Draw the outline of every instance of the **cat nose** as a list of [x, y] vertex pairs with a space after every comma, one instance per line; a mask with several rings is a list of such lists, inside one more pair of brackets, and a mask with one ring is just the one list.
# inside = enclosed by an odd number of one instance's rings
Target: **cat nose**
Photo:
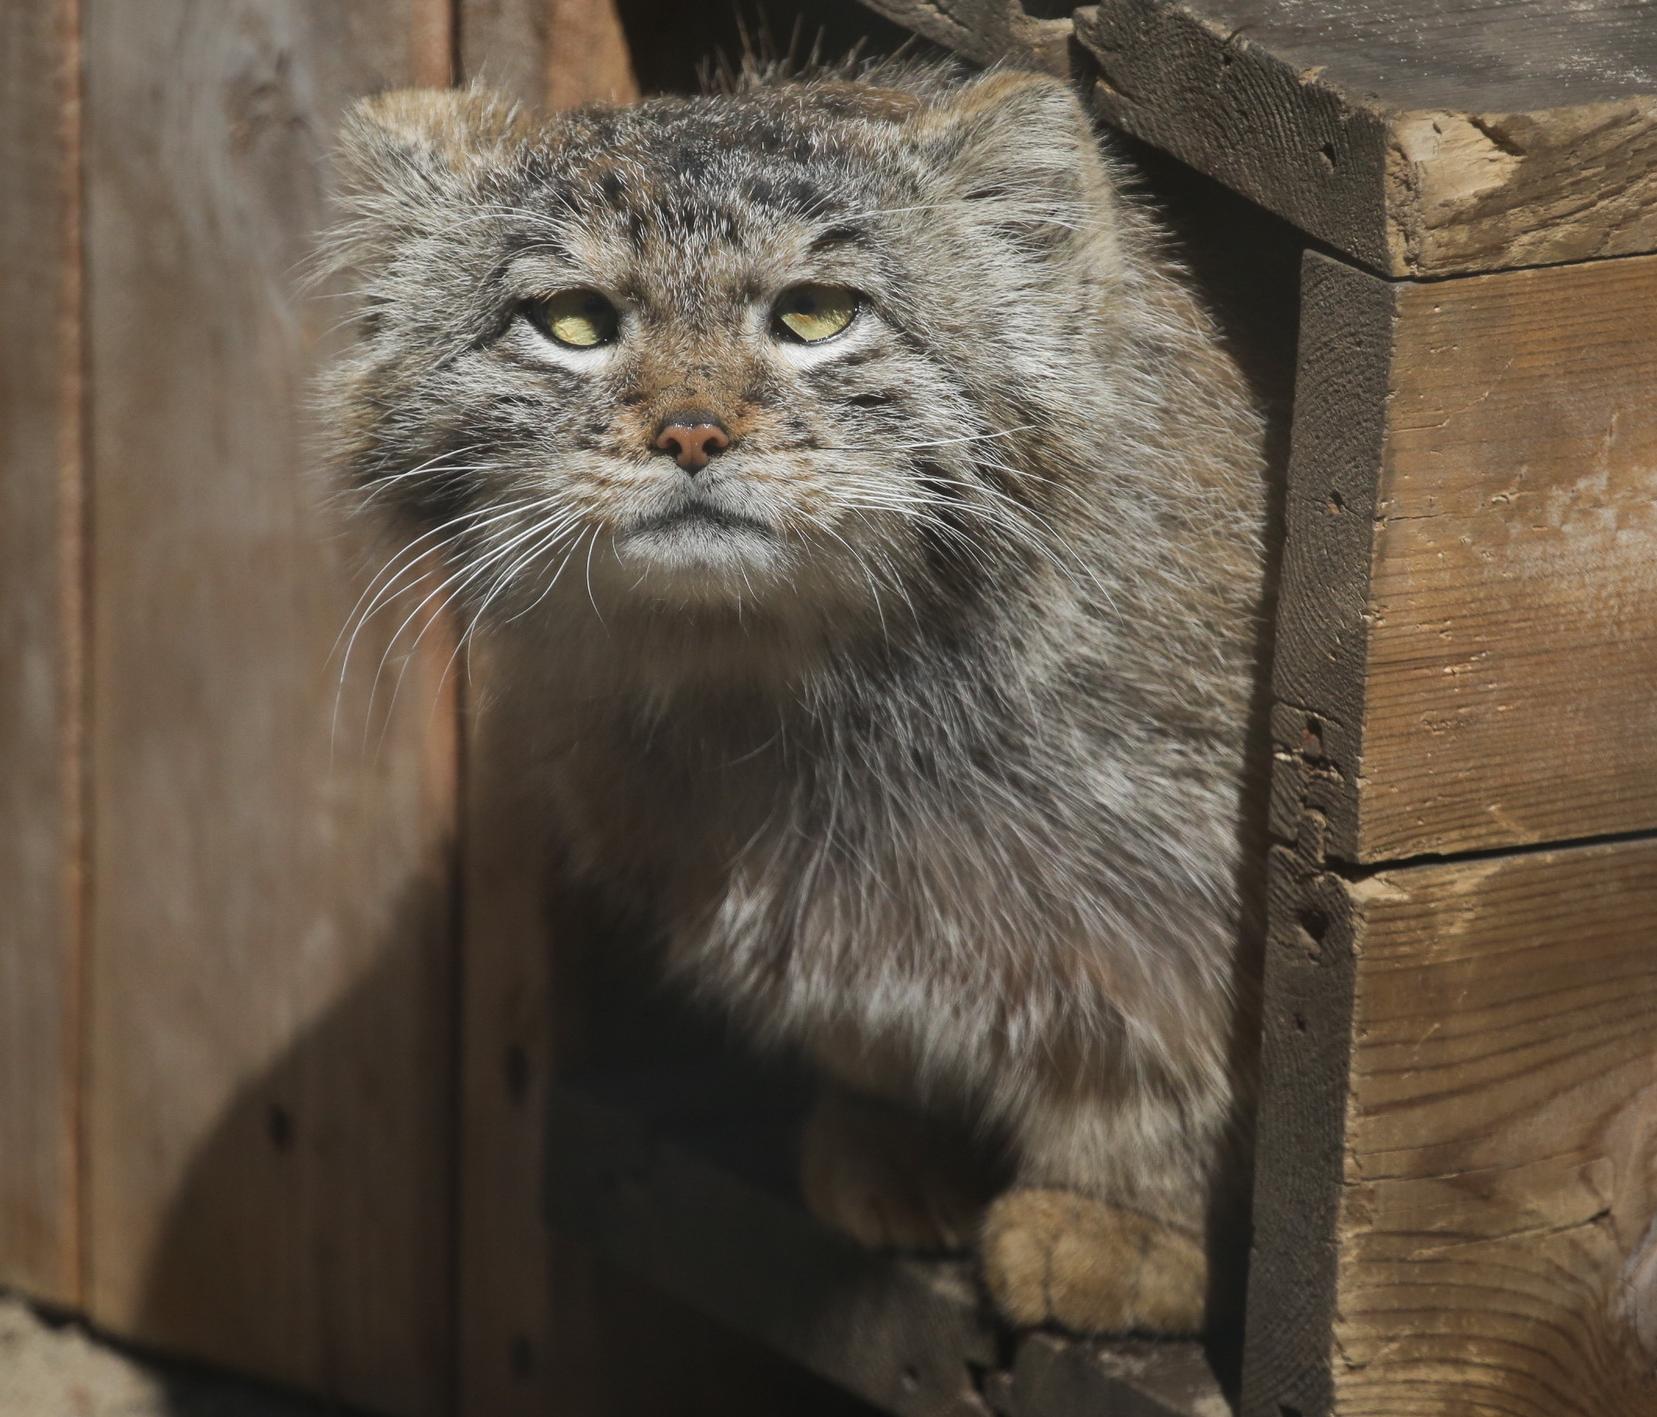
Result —
[[729, 447], [732, 441], [729, 431], [716, 415], [704, 409], [684, 409], [671, 414], [664, 420], [654, 440], [653, 447], [672, 456], [680, 468], [693, 475], [705, 467], [712, 458]]

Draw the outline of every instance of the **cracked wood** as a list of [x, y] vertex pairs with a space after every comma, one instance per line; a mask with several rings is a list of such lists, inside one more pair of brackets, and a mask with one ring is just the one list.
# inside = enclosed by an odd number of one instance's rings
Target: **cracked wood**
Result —
[[1657, 839], [1384, 870], [1353, 881], [1277, 852], [1267, 1014], [1267, 1114], [1262, 1117], [1257, 1246], [1244, 1411], [1251, 1417], [1324, 1410], [1351, 1417], [1470, 1411], [1521, 1417], [1650, 1417], [1657, 1404], [1657, 1008], [1657, 956], [1650, 947], [1657, 910]]

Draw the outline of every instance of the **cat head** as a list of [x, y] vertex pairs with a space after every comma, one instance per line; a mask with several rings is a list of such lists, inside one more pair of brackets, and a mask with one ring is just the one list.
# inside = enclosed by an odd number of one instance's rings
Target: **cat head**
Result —
[[1120, 270], [1110, 184], [1086, 116], [1068, 87], [1037, 75], [997, 72], [969, 81], [925, 69], [873, 82], [825, 80], [533, 118], [480, 91], [390, 93], [358, 106], [343, 147], [350, 217], [335, 245], [360, 286], [359, 340], [327, 388], [341, 468], [367, 500], [400, 507], [447, 564], [450, 590], [478, 619], [604, 620], [607, 635], [643, 624], [687, 636], [786, 629], [808, 640], [879, 632], [978, 594], [1048, 557], [1069, 464], [1111, 433], [1076, 382], [1101, 392], [1099, 340]]

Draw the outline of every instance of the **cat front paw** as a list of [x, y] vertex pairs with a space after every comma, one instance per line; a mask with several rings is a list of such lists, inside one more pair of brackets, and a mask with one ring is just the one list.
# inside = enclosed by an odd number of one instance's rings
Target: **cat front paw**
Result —
[[818, 1220], [867, 1247], [933, 1253], [959, 1252], [968, 1249], [994, 1186], [983, 1165], [966, 1146], [917, 1115], [837, 1089], [824, 1092], [802, 1135], [800, 1177], [803, 1200]]
[[1082, 1334], [1139, 1332], [1171, 1336], [1201, 1333], [1208, 1286], [1208, 1261], [1200, 1234], [1149, 1215], [1078, 1193], [1054, 1189], [1018, 1188], [997, 1197], [985, 1217], [979, 1246], [985, 1282], [1000, 1312], [1017, 1327], [1051, 1324]]

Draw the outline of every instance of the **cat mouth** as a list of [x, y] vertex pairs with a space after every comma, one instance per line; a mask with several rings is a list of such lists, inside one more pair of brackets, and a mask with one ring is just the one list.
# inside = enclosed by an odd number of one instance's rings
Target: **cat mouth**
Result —
[[753, 518], [701, 503], [694, 503], [636, 522], [626, 533], [629, 539], [665, 533], [716, 531], [725, 533], [755, 535], [770, 538], [774, 535], [772, 528]]

